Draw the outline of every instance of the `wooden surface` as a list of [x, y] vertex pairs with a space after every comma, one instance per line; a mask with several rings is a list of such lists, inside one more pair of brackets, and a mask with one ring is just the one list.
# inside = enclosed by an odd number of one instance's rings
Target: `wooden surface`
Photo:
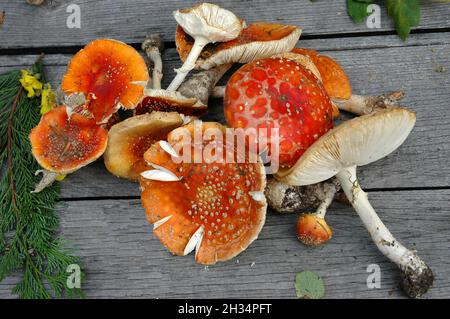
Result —
[[[383, 298], [404, 297], [397, 287], [399, 271], [379, 253], [352, 209], [338, 204], [332, 206], [328, 219], [335, 235], [327, 245], [318, 249], [309, 249], [299, 244], [295, 237], [295, 215], [280, 216], [270, 212], [260, 238], [243, 253], [231, 261], [206, 268], [193, 262], [193, 257], [172, 257], [151, 234], [138, 198], [139, 192], [136, 185], [110, 176], [99, 161], [68, 177], [62, 184], [61, 223], [63, 236], [69, 240], [83, 258], [87, 274], [83, 287], [89, 297], [173, 297], [184, 298], [207, 297], [271, 297], [295, 298], [293, 284], [296, 272], [309, 268], [324, 277], [327, 298]], [[318, 49], [337, 59], [348, 73], [355, 93], [373, 94], [399, 90], [407, 92], [403, 104], [416, 111], [418, 119], [415, 129], [402, 147], [388, 157], [360, 170], [361, 182], [381, 217], [399, 240], [408, 247], [416, 249], [436, 273], [435, 286], [426, 297], [450, 298], [450, 147], [450, 5], [425, 4], [420, 26], [405, 44], [397, 38], [383, 8], [382, 29], [374, 30], [352, 23], [346, 15], [344, 0], [311, 1], [218, 1], [225, 7], [233, 10], [250, 22], [260, 20], [297, 24], [305, 30], [298, 46]], [[188, 6], [192, 1], [107, 1], [49, 1], [42, 7], [32, 7], [21, 1], [4, 1], [0, 2], [0, 11], [5, 11], [5, 23], [0, 29], [0, 71], [29, 66], [40, 51], [49, 52], [45, 59], [46, 71], [51, 82], [57, 86], [72, 54], [91, 39], [102, 37], [115, 38], [137, 46], [148, 32], [161, 32], [170, 49], [164, 55], [165, 86], [171, 80], [173, 67], [181, 65], [172, 44], [175, 23], [170, 14], [173, 9]], [[82, 29], [69, 29], [65, 27], [66, 8], [69, 3], [78, 3], [81, 9]], [[366, 285], [366, 267], [374, 262], [382, 268], [381, 289], [368, 289]], [[221, 100], [211, 102], [207, 119], [223, 121]], [[0, 283], [0, 298], [11, 298], [10, 291], [18, 276], [14, 276]]]

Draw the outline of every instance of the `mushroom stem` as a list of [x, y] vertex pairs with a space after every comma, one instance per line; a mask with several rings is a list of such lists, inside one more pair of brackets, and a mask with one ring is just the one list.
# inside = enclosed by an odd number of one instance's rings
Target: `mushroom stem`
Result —
[[370, 96], [358, 95], [354, 94], [347, 100], [332, 99], [339, 109], [345, 111], [358, 115], [363, 115], [372, 113], [379, 110], [388, 108], [396, 106], [400, 100], [405, 96], [404, 92], [398, 91], [376, 96]]
[[161, 38], [159, 34], [152, 34], [148, 35], [142, 44], [142, 48], [148, 57], [153, 63], [152, 80], [152, 89], [161, 89], [161, 81], [163, 76], [162, 69], [162, 63], [161, 54], [164, 50], [164, 43]]
[[268, 203], [270, 207], [279, 213], [291, 213], [315, 210], [322, 217], [324, 217], [327, 209], [331, 203], [336, 193], [341, 188], [337, 180], [333, 178], [333, 179], [315, 184], [304, 186], [294, 186], [288, 185], [275, 179], [269, 179], [265, 191]]
[[42, 172], [43, 176], [42, 179], [36, 184], [35, 189], [30, 193], [39, 193], [46, 188], [51, 186], [58, 178], [61, 174], [56, 173], [48, 171], [49, 170], [36, 170], [35, 175], [41, 174]]
[[209, 70], [203, 71], [196, 74], [186, 81], [181, 85], [178, 91], [184, 96], [190, 98], [195, 98], [199, 101], [204, 105], [208, 105], [208, 100], [212, 91], [217, 83], [227, 71], [231, 68], [232, 64], [223, 64]]
[[317, 209], [315, 213], [316, 216], [319, 217], [324, 218], [327, 212], [328, 207], [330, 206], [338, 189], [340, 188], [336, 181], [336, 183], [330, 184], [332, 183], [328, 184], [324, 187], [325, 189], [325, 197], [322, 202]]
[[200, 54], [203, 49], [209, 42], [209, 40], [203, 37], [196, 37], [192, 48], [189, 54], [181, 68], [175, 69], [176, 73], [175, 77], [170, 84], [167, 89], [169, 91], [176, 91], [184, 80], [187, 75], [191, 70], [195, 68], [195, 64]]
[[357, 179], [356, 170], [356, 165], [342, 170], [336, 176], [340, 183], [343, 190], [361, 219], [366, 228], [380, 251], [400, 268], [402, 272], [402, 288], [409, 297], [416, 298], [426, 293], [431, 286], [434, 278], [432, 271], [420, 258], [415, 252], [408, 249], [398, 242], [383, 223], [368, 200], [367, 194], [362, 190]]

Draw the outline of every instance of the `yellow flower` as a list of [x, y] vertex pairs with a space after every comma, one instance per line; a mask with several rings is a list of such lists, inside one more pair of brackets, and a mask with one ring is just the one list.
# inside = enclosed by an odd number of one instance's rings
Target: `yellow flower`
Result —
[[40, 112], [42, 115], [53, 109], [56, 105], [56, 96], [49, 83], [45, 83], [43, 91], [42, 89], [41, 98], [41, 107]]
[[21, 70], [22, 76], [20, 80], [19, 80], [25, 90], [28, 92], [27, 97], [32, 98], [30, 97], [39, 96], [43, 87], [43, 84], [39, 81], [38, 76], [30, 74], [27, 70]]
[[61, 181], [65, 179], [66, 175], [64, 174], [65, 175], [61, 174], [63, 175], [58, 175], [56, 178], [57, 181]]

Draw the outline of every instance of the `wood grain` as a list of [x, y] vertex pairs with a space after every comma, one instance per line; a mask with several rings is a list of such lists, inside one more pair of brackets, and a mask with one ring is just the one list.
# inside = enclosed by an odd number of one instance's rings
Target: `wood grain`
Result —
[[[147, 32], [156, 32], [161, 33], [165, 41], [173, 41], [175, 26], [175, 21], [171, 14], [174, 10], [188, 7], [199, 2], [195, 0], [168, 0], [155, 2], [146, 0], [127, 1], [123, 0], [48, 0], [44, 5], [37, 7], [28, 5], [23, 1], [9, 1], [0, 5], [0, 9], [5, 11], [5, 21], [0, 30], [0, 48], [58, 47], [84, 44], [93, 39], [103, 37], [113, 37], [119, 40], [133, 43], [140, 42]], [[346, 13], [345, 1], [341, 0], [320, 1], [313, 3], [308, 1], [270, 0], [241, 0], [229, 1], [212, 1], [233, 11], [249, 22], [264, 21], [298, 25], [304, 30], [304, 35], [312, 36], [367, 33], [368, 34], [394, 30], [393, 24], [384, 7], [381, 10], [381, 29], [368, 29], [364, 23], [354, 24]], [[419, 30], [442, 29], [450, 28], [449, 10], [447, 5], [423, 1]], [[69, 29], [65, 23], [69, 16], [68, 5], [79, 5], [81, 16], [81, 28]]]
[[[374, 94], [396, 90], [404, 90], [407, 94], [402, 104], [416, 111], [418, 119], [415, 129], [402, 147], [388, 157], [359, 170], [363, 187], [371, 189], [381, 188], [441, 187], [450, 185], [450, 167], [447, 162], [450, 157], [449, 131], [450, 123], [450, 78], [448, 74], [450, 67], [450, 44], [439, 36], [423, 35], [414, 35], [411, 46], [396, 47], [396, 36], [380, 37], [379, 44], [385, 47], [375, 47], [373, 42], [360, 38], [353, 38], [347, 41], [347, 47], [354, 49], [343, 50], [339, 48], [325, 51], [341, 63], [351, 79], [354, 92], [362, 94]], [[128, 196], [138, 196], [138, 190], [135, 184], [113, 177], [103, 167], [101, 160], [82, 169], [68, 177], [62, 184], [64, 198]], [[64, 72], [71, 55], [56, 54], [45, 57], [46, 71], [52, 83], [57, 86]], [[0, 56], [0, 72], [13, 68], [30, 65], [36, 56]], [[167, 85], [173, 73], [172, 69], [180, 64], [179, 59], [174, 49], [169, 49], [164, 55], [164, 74], [163, 87]], [[223, 121], [222, 100], [213, 100], [206, 120]], [[321, 49], [324, 45], [324, 40], [300, 41], [299, 45]], [[339, 40], [329, 44], [332, 49], [338, 47]], [[441, 41], [445, 44], [424, 44], [428, 41], [434, 43]], [[441, 66], [445, 72], [436, 72]]]
[[[258, 239], [244, 252], [235, 259], [206, 268], [194, 262], [193, 256], [179, 257], [171, 256], [151, 233], [151, 226], [147, 224], [139, 200], [104, 200], [100, 201], [78, 201], [64, 203], [67, 207], [60, 210], [62, 235], [71, 242], [81, 256], [87, 273], [83, 288], [89, 298], [129, 297], [134, 298], [295, 298], [294, 282], [295, 274], [306, 269], [310, 269], [322, 276], [326, 285], [326, 298], [403, 298], [402, 292], [398, 289], [399, 271], [377, 249], [371, 241], [356, 214], [348, 207], [333, 203], [327, 218], [334, 235], [331, 241], [321, 248], [313, 249], [302, 246], [295, 237], [296, 215], [277, 215], [269, 212], [266, 223]], [[409, 248], [418, 250], [420, 255], [435, 272], [435, 283], [427, 298], [450, 298], [450, 190], [428, 191], [370, 192], [369, 197], [380, 216], [398, 239]], [[378, 264], [381, 268], [381, 289], [367, 289], [367, 266], [371, 264]], [[0, 283], [0, 298], [10, 298], [10, 289], [19, 277], [13, 276]]]

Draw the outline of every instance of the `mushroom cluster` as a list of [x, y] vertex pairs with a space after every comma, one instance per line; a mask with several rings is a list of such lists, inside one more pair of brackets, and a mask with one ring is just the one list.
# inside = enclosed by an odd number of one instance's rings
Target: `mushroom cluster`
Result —
[[[398, 92], [377, 96], [353, 95], [349, 79], [339, 64], [331, 58], [309, 49], [295, 48], [302, 31], [296, 26], [262, 22], [248, 24], [235, 14], [214, 4], [202, 3], [192, 8], [177, 10], [173, 14], [178, 24], [175, 37], [177, 50], [183, 63], [166, 89], [161, 88], [163, 40], [157, 35], [149, 34], [141, 47], [152, 65], [151, 78], [144, 59], [135, 49], [119, 41], [107, 39], [94, 40], [72, 58], [61, 85], [64, 98], [60, 106], [45, 114], [30, 135], [33, 154], [43, 169], [44, 177], [36, 188], [36, 192], [51, 184], [59, 174], [69, 174], [104, 155], [105, 166], [112, 175], [140, 183], [142, 203], [154, 234], [170, 252], [183, 256], [195, 251], [195, 261], [206, 265], [228, 260], [245, 250], [258, 236], [264, 224], [268, 206], [281, 213], [301, 213], [297, 226], [297, 238], [308, 246], [318, 246], [330, 240], [333, 234], [325, 219], [327, 209], [341, 188], [360, 217], [380, 251], [400, 267], [403, 275], [402, 287], [409, 296], [418, 297], [427, 291], [433, 282], [433, 273], [417, 254], [400, 244], [381, 221], [358, 183], [355, 169], [387, 156], [403, 143], [415, 125], [415, 113], [396, 105], [404, 93]], [[224, 97], [224, 113], [228, 127], [214, 122], [203, 122], [197, 118], [208, 112], [209, 97]], [[243, 142], [244, 156], [238, 152], [234, 135], [228, 135], [227, 129], [249, 130]], [[230, 78], [225, 87], [216, 87], [218, 82], [234, 63], [243, 64]], [[340, 110], [360, 116], [334, 126]], [[268, 160], [275, 162], [281, 168], [266, 180]], [[272, 146], [280, 152], [278, 157], [270, 157]], [[274, 138], [269, 132], [275, 129], [279, 134]], [[257, 142], [256, 150], [250, 147], [250, 142]], [[133, 111], [117, 112], [121, 109]]]

